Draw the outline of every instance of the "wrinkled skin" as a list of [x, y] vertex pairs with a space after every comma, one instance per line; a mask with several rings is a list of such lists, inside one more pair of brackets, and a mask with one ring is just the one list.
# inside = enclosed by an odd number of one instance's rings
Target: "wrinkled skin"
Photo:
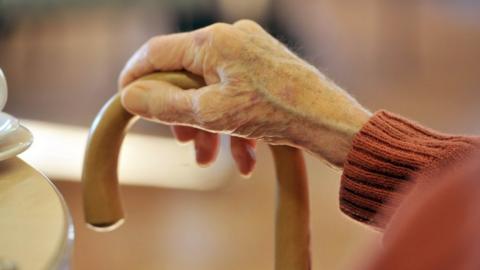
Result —
[[[139, 49], [128, 62], [120, 76], [119, 85], [123, 89], [122, 102], [126, 109], [145, 118], [172, 125], [175, 136], [181, 142], [194, 140], [198, 164], [208, 164], [215, 159], [218, 149], [218, 132], [232, 135], [231, 142], [232, 154], [242, 174], [249, 174], [255, 166], [255, 139], [274, 144], [284, 144], [300, 148], [315, 154], [334, 166], [342, 166], [351, 145], [352, 137], [369, 118], [370, 114], [345, 92], [329, 80], [315, 68], [296, 56], [253, 21], [243, 20], [231, 25], [218, 23], [195, 31], [154, 37]], [[155, 81], [139, 81], [132, 83], [135, 79], [156, 71], [170, 71], [186, 70], [203, 77], [208, 85], [200, 89], [182, 90], [167, 83]]]

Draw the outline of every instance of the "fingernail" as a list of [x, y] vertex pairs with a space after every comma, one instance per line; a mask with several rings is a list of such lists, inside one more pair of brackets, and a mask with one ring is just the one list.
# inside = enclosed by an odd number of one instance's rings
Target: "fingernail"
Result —
[[201, 167], [207, 167], [211, 164], [211, 160], [209, 158], [208, 154], [208, 150], [204, 148], [197, 143], [195, 143], [195, 147], [196, 159], [197, 164]]
[[175, 140], [177, 144], [177, 145], [182, 146], [188, 145], [192, 140], [183, 140], [176, 138]]
[[241, 166], [240, 171], [242, 177], [248, 179], [252, 175], [255, 165], [256, 161], [256, 157], [255, 150], [252, 146], [248, 145], [245, 146], [245, 147], [247, 155], [247, 161]]
[[145, 89], [138, 88], [134, 87], [131, 88], [126, 90], [125, 91], [123, 95], [123, 103], [126, 108], [130, 111], [134, 113], [141, 114], [146, 114], [148, 111], [148, 91]]
[[246, 145], [246, 149], [248, 154], [249, 154], [249, 158], [254, 162], [256, 161], [256, 157], [255, 148], [249, 145]]
[[252, 172], [251, 170], [249, 173], [242, 173], [241, 171], [240, 175], [242, 178], [247, 179], [251, 178]]

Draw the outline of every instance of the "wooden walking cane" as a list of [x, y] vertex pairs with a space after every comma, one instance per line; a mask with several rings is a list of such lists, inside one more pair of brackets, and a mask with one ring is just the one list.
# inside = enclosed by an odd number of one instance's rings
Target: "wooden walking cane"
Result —
[[[129, 127], [138, 119], [123, 108], [120, 101], [120, 95], [116, 93], [101, 110], [96, 117], [91, 128], [86, 150], [82, 177], [83, 189], [83, 202], [85, 218], [87, 223], [98, 230], [110, 230], [120, 225], [124, 218], [120, 197], [117, 173], [118, 158], [122, 142]], [[275, 270], [310, 270], [309, 231], [309, 204], [306, 171], [302, 154], [300, 150], [286, 146], [271, 146], [275, 163], [277, 178], [277, 201], [275, 231]], [[196, 89], [201, 87], [205, 84], [202, 78], [186, 72], [160, 72], [140, 78], [140, 80], [162, 80], [178, 86], [183, 89]]]

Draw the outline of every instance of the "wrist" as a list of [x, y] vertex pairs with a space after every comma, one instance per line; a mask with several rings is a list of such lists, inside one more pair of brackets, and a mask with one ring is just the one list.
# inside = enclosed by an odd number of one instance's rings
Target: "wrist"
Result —
[[311, 153], [327, 161], [328, 163], [337, 167], [342, 167], [346, 160], [347, 155], [351, 149], [353, 138], [368, 121], [372, 114], [363, 107], [343, 90], [333, 83], [327, 80], [320, 74], [320, 79], [314, 89], [309, 90], [308, 98], [304, 100], [304, 104], [297, 108], [305, 108], [297, 112], [291, 122], [288, 132], [289, 142], [293, 145]]

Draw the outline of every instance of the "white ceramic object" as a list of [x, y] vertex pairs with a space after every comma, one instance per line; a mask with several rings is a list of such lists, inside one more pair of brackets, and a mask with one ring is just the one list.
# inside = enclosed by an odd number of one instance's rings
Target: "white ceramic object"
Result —
[[33, 141], [33, 137], [30, 131], [24, 127], [20, 125], [16, 130], [11, 132], [0, 139], [0, 161], [13, 157], [21, 153], [27, 149], [31, 145]]
[[[18, 120], [14, 117], [6, 113], [2, 112], [0, 112], [0, 142], [3, 137], [12, 132], [16, 130], [19, 126]], [[2, 70], [0, 68], [0, 111], [2, 111], [6, 103], [8, 93], [6, 80]]]
[[0, 143], [2, 139], [2, 138], [18, 129], [19, 127], [19, 123], [18, 119], [6, 113], [2, 112], [0, 112]]
[[7, 87], [7, 83], [3, 72], [0, 68], [0, 111], [2, 111], [5, 106], [7, 100], [8, 94]]
[[[18, 119], [4, 112], [0, 112], [0, 161], [13, 157], [21, 153], [29, 147], [33, 141], [33, 137], [30, 131], [24, 127], [20, 125]], [[2, 70], [0, 68], [0, 111], [4, 109], [7, 99], [8, 92], [6, 80]]]

